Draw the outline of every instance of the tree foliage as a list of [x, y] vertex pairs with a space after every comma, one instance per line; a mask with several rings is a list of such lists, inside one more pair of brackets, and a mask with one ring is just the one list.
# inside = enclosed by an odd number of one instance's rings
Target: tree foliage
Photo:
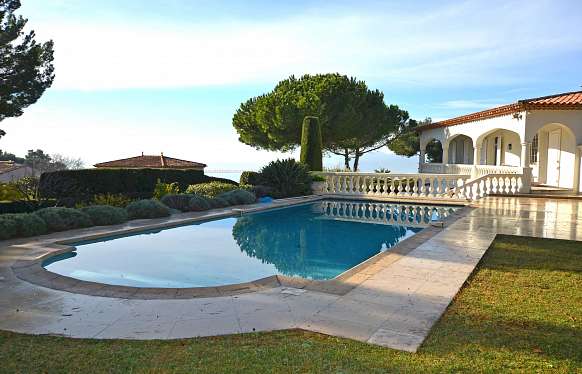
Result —
[[[53, 57], [53, 42], [36, 43], [34, 31], [24, 32], [28, 20], [20, 16], [13, 14], [21, 5], [19, 0], [0, 0], [0, 122], [6, 118], [19, 116], [23, 113], [23, 109], [37, 101], [43, 93], [52, 83], [54, 78]], [[6, 134], [0, 130], [0, 137]]]
[[384, 95], [378, 90], [369, 90], [365, 82], [339, 74], [324, 74], [320, 75], [305, 75], [299, 78], [293, 76], [280, 82], [271, 92], [250, 99], [243, 103], [233, 116], [233, 125], [238, 133], [240, 142], [262, 149], [284, 151], [292, 150], [300, 144], [303, 119], [308, 116], [318, 117], [320, 123], [324, 150], [344, 157], [345, 167], [350, 168], [350, 160], [354, 160], [354, 170], [358, 167], [359, 158], [364, 154], [386, 146], [399, 127], [408, 120], [408, 113], [393, 105], [388, 106], [384, 102]]
[[[420, 139], [417, 130], [418, 127], [428, 125], [432, 123], [431, 117], [418, 121], [412, 119], [402, 125], [398, 130], [396, 135], [388, 144], [388, 148], [396, 154], [399, 155], [409, 157], [419, 155], [420, 149]], [[426, 152], [427, 162], [442, 162], [442, 145], [439, 149], [439, 145], [432, 142], [427, 145]]]

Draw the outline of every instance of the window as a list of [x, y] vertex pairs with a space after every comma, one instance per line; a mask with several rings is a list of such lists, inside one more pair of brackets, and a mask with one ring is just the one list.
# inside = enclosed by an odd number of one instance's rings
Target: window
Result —
[[538, 134], [536, 134], [532, 140], [532, 141], [530, 149], [530, 163], [533, 164], [537, 165], [538, 161], [538, 143], [539, 139], [538, 138]]

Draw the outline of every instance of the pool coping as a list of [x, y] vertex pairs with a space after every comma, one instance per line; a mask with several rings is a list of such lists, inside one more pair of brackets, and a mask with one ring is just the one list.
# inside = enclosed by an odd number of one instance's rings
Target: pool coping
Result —
[[[447, 226], [464, 216], [472, 209], [468, 204], [456, 204], [463, 207], [444, 219], [439, 225], [430, 225], [414, 235], [403, 240], [387, 251], [381, 252], [347, 270], [333, 279], [327, 280], [312, 280], [281, 275], [275, 275], [247, 282], [213, 287], [167, 288], [120, 286], [81, 280], [51, 272], [41, 265], [48, 258], [73, 251], [74, 247], [67, 244], [95, 240], [113, 236], [132, 234], [152, 230], [173, 228], [198, 222], [236, 216], [239, 212], [251, 213], [293, 206], [328, 199], [361, 200], [401, 203], [413, 203], [389, 198], [365, 198], [337, 195], [316, 195], [296, 198], [275, 200], [274, 204], [265, 205], [239, 206], [207, 212], [203, 215], [120, 229], [111, 226], [111, 230], [52, 241], [37, 247], [42, 253], [33, 259], [17, 260], [11, 267], [16, 277], [24, 281], [47, 288], [78, 294], [115, 298], [146, 300], [171, 299], [185, 299], [230, 296], [259, 291], [283, 286], [338, 295], [344, 295], [383, 269], [389, 264], [396, 262], [443, 230]], [[451, 206], [450, 201], [415, 201], [415, 203]], [[382, 266], [377, 265], [382, 260]]]

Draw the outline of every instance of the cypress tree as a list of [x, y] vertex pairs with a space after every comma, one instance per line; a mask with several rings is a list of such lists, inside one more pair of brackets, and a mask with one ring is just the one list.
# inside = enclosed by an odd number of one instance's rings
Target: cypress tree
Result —
[[300, 161], [308, 166], [311, 171], [322, 171], [322, 138], [320, 125], [317, 117], [306, 116], [303, 121], [301, 143], [301, 148]]

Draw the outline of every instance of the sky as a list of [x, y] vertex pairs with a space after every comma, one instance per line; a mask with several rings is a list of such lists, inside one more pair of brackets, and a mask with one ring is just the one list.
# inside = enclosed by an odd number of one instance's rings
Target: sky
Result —
[[[279, 81], [293, 75], [337, 72], [365, 80], [370, 88], [384, 91], [386, 104], [395, 104], [409, 112], [412, 118], [444, 119], [527, 98], [582, 89], [582, 0], [478, 1], [311, 1], [129, 0], [23, 0], [18, 12], [26, 17], [40, 42], [51, 38], [55, 44], [55, 81], [36, 104], [29, 107], [21, 117], [6, 119], [0, 125], [8, 134], [0, 140], [0, 149], [21, 155], [31, 148], [83, 159], [86, 165], [142, 154], [159, 154], [206, 163], [211, 170], [256, 170], [269, 161], [280, 157], [297, 157], [297, 153], [283, 154], [261, 151], [240, 143], [230, 120], [241, 102], [271, 90]], [[364, 156], [361, 167], [364, 171], [382, 167], [397, 172], [416, 172], [418, 159], [395, 156], [387, 148]], [[324, 163], [331, 167], [341, 164], [337, 157], [326, 157]]]

